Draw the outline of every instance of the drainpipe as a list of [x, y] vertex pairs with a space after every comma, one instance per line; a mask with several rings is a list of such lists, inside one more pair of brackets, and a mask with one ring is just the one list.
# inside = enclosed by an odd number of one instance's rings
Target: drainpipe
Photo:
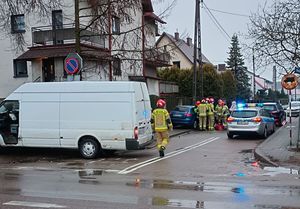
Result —
[[[108, 11], [108, 23], [109, 39], [109, 51], [111, 56], [109, 57], [112, 57], [112, 21], [111, 8], [111, 4], [110, 0], [109, 0]], [[111, 81], [113, 80], [112, 71], [112, 60], [110, 60], [109, 63], [109, 80]]]

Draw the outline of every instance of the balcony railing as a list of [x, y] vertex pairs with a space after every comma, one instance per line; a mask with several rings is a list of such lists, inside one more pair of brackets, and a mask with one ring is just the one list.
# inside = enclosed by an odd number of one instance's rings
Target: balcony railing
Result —
[[[75, 43], [76, 38], [75, 33], [75, 25], [73, 24], [66, 24], [59, 28], [54, 28], [51, 26], [32, 27], [32, 46], [49, 45], [57, 45], [64, 44]], [[81, 30], [80, 35], [80, 42], [83, 43], [102, 48], [108, 48], [108, 41], [107, 37], [98, 34], [92, 31], [88, 30]]]
[[170, 62], [171, 57], [170, 53], [164, 50], [161, 50], [157, 48], [146, 48], [144, 53], [145, 59], [146, 61], [155, 65], [159, 67], [162, 66], [168, 66]]

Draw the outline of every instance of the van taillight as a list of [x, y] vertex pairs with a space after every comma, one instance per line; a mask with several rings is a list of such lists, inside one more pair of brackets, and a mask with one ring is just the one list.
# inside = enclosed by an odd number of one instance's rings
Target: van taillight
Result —
[[134, 130], [134, 139], [136, 139], [137, 141], [138, 137], [138, 127], [135, 127]]

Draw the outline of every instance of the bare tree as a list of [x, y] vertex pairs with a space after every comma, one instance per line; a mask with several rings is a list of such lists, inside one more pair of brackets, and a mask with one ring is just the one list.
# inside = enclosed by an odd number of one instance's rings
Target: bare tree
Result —
[[[25, 38], [23, 33], [11, 33], [11, 22], [12, 24], [11, 16], [14, 15], [24, 14], [25, 15], [33, 13], [39, 17], [51, 17], [50, 15], [52, 10], [62, 7], [63, 0], [2, 0], [0, 3], [0, 27], [3, 32], [3, 38], [9, 37], [12, 42], [12, 48], [18, 52], [20, 51], [24, 51], [26, 44]], [[26, 30], [30, 30], [30, 28], [25, 28]]]
[[257, 59], [259, 59], [267, 65], [270, 64], [275, 64], [279, 66], [288, 73], [296, 66], [299, 66], [300, 62], [300, 0], [284, 0], [276, 1], [274, 0], [271, 6], [267, 8], [266, 4], [250, 17], [251, 22], [248, 29], [250, 38], [255, 41], [253, 47], [255, 50]]

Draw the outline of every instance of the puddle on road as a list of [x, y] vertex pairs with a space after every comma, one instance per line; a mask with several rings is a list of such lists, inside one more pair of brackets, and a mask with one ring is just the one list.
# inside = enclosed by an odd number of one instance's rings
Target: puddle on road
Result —
[[171, 207], [186, 208], [190, 208], [211, 209], [217, 209], [232, 208], [239, 209], [237, 208], [242, 208], [269, 209], [300, 209], [299, 207], [288, 207], [276, 205], [268, 205], [266, 204], [254, 205], [249, 202], [248, 204], [244, 202], [238, 202], [234, 203], [228, 202], [219, 202], [205, 201], [193, 200], [173, 199], [169, 199], [161, 197], [153, 197], [151, 201], [152, 205], [155, 206], [160, 206], [160, 207], [164, 206]]
[[136, 179], [136, 182], [129, 182], [125, 185], [138, 188], [153, 189], [179, 190], [198, 191], [202, 192], [215, 193], [229, 193], [239, 195], [238, 198], [247, 199], [247, 195], [258, 195], [256, 194], [265, 195], [287, 195], [291, 197], [300, 197], [300, 186], [279, 186], [275, 187], [261, 186], [257, 186], [240, 184], [219, 182], [192, 182], [182, 181], [160, 180], [150, 180]]
[[79, 177], [82, 178], [87, 178], [92, 177], [97, 178], [94, 176], [101, 176], [103, 175], [105, 171], [101, 170], [85, 169], [87, 170], [79, 170], [78, 173]]
[[266, 171], [269, 173], [265, 173], [262, 175], [267, 176], [274, 176], [282, 174], [289, 174], [296, 175], [300, 175], [300, 170], [292, 169], [292, 168], [276, 167], [265, 167], [262, 169]]

